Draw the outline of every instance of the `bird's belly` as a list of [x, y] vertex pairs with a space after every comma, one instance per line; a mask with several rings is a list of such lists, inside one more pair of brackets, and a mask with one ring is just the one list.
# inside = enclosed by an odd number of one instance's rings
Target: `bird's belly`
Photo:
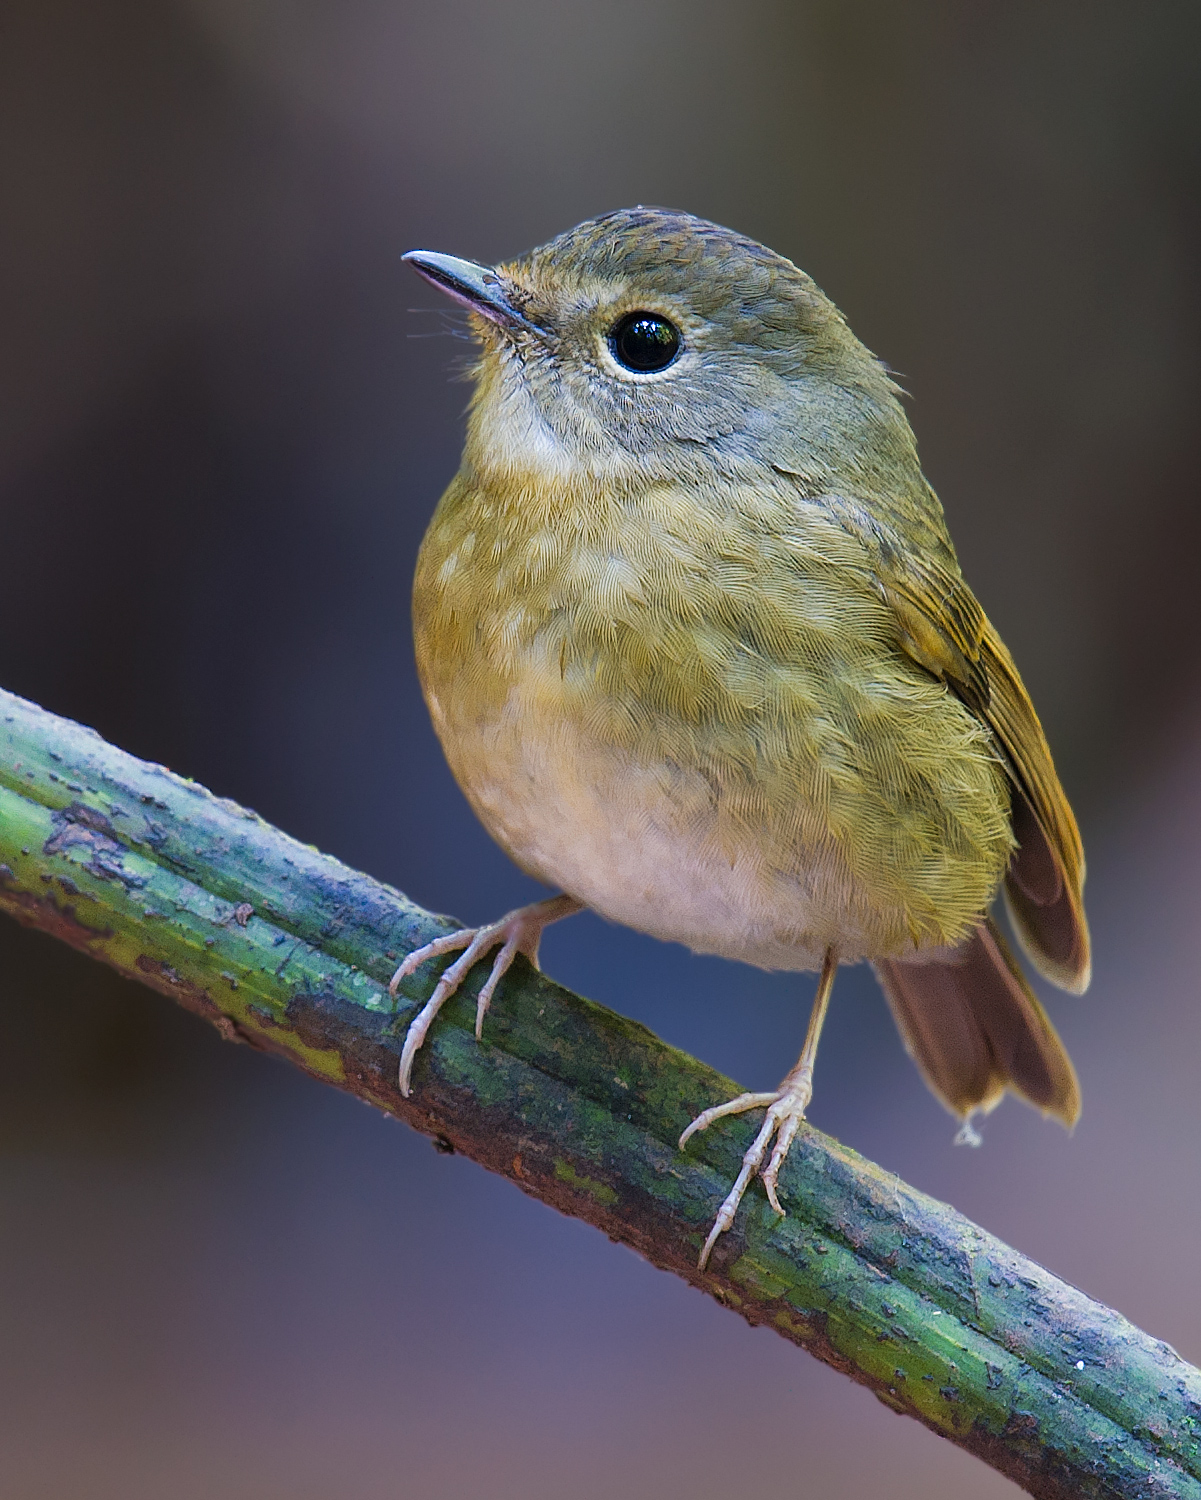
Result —
[[708, 775], [676, 765], [640, 763], [625, 752], [601, 747], [561, 720], [547, 732], [524, 717], [444, 738], [453, 770], [488, 830], [524, 870], [573, 895], [604, 917], [665, 940], [773, 969], [799, 970], [819, 968], [828, 945], [835, 945], [845, 963], [897, 948], [882, 929], [896, 914], [879, 912], [870, 892], [854, 890], [854, 879], [834, 846], [805, 847], [803, 840], [781, 852], [771, 828], [748, 822], [726, 803]]

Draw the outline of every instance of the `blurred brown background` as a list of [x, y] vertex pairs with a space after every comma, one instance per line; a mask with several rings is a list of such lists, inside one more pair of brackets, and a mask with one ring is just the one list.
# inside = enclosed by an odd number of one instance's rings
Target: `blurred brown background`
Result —
[[[1011, 1101], [989, 1120], [982, 1151], [952, 1148], [953, 1123], [922, 1088], [865, 970], [839, 978], [812, 1118], [1201, 1361], [1201, 1014], [1194, 952], [1201, 897], [1201, 656], [1197, 649], [1201, 355], [1201, 70], [1194, 4], [940, 3], [471, 0], [5, 0], [0, 33], [0, 683], [204, 782], [435, 908], [482, 920], [531, 890], [477, 827], [444, 768], [415, 685], [406, 612], [414, 549], [461, 442], [460, 327], [397, 258], [417, 244], [488, 260], [519, 252], [590, 214], [640, 201], [686, 208], [755, 235], [805, 265], [906, 382], [927, 471], [944, 499], [969, 578], [1015, 653], [1046, 723], [1087, 837], [1098, 977], [1087, 998], [1048, 997], [1081, 1073], [1086, 1112], [1073, 1138]], [[1011, 1486], [769, 1333], [756, 1331], [606, 1241], [319, 1085], [249, 1052], [47, 940], [0, 924], [0, 1493], [12, 1500], [234, 1496], [234, 1500], [711, 1498], [770, 1486], [777, 1495], [928, 1497], [1015, 1493]], [[550, 932], [546, 968], [756, 1087], [772, 1086], [796, 1054], [811, 984], [690, 956], [582, 917]]]

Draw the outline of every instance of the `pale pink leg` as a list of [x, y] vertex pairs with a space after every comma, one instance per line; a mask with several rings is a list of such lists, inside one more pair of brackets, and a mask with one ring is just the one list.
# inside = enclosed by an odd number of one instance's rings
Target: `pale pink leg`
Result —
[[478, 998], [475, 1030], [477, 1039], [497, 985], [520, 951], [537, 967], [541, 931], [551, 923], [581, 910], [583, 904], [571, 896], [561, 895], [521, 908], [489, 925], [457, 931], [434, 940], [408, 954], [396, 970], [388, 987], [394, 997], [401, 981], [429, 960], [451, 951], [466, 950], [441, 976], [432, 996], [408, 1028], [400, 1060], [399, 1083], [402, 1095], [409, 1097], [413, 1062], [439, 1010], [460, 986], [467, 973], [482, 956], [499, 945], [500, 949]]
[[766, 1106], [767, 1114], [761, 1129], [745, 1155], [737, 1179], [721, 1206], [699, 1256], [698, 1267], [704, 1269], [717, 1238], [731, 1226], [749, 1182], [761, 1167], [774, 1135], [776, 1141], [768, 1164], [762, 1175], [769, 1202], [777, 1213], [784, 1214], [777, 1195], [778, 1175], [811, 1099], [815, 1056], [838, 964], [833, 948], [826, 953], [802, 1053], [796, 1066], [786, 1076], [777, 1091], [769, 1093], [747, 1093], [704, 1111], [693, 1120], [680, 1137], [679, 1145], [682, 1149], [690, 1137], [722, 1117]]

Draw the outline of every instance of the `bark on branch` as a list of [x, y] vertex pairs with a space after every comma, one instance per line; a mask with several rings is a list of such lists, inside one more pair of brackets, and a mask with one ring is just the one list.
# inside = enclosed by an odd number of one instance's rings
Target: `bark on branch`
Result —
[[419, 974], [393, 1004], [385, 985], [398, 956], [451, 927], [393, 890], [288, 837], [241, 807], [112, 747], [90, 731], [0, 691], [0, 907], [182, 1003], [231, 1038], [278, 1054], [461, 1151], [562, 1211], [588, 1221], [755, 1323], [764, 1323], [872, 1389], [882, 1401], [977, 1455], [1037, 1496], [1201, 1497], [1201, 1373], [1171, 1350], [940, 1204], [810, 1127], [799, 1137], [780, 1179], [788, 1216], [780, 1221], [756, 1188], [702, 1275], [696, 1269], [697, 1250], [748, 1145], [753, 1122], [731, 1118], [677, 1151], [678, 1134], [698, 1110], [731, 1096], [737, 1086], [637, 1025], [559, 987], [518, 960], [489, 1016], [482, 1045], [472, 1035], [478, 977], [444, 1010], [417, 1062], [412, 1099], [398, 1094], [400, 1041], [435, 976]]

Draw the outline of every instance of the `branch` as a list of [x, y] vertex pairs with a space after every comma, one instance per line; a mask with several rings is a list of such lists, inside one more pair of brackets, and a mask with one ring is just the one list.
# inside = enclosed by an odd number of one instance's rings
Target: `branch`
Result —
[[479, 1045], [472, 1035], [477, 980], [446, 1007], [417, 1060], [413, 1097], [404, 1101], [396, 1084], [403, 1031], [432, 987], [433, 975], [418, 975], [394, 1004], [385, 987], [398, 956], [451, 927], [393, 890], [286, 836], [249, 811], [108, 745], [92, 732], [0, 691], [0, 907], [182, 1003], [230, 1038], [280, 1055], [515, 1181], [526, 1192], [591, 1223], [757, 1324], [764, 1323], [872, 1389], [882, 1401], [980, 1457], [1038, 1497], [1201, 1497], [1201, 1370], [964, 1219], [812, 1128], [805, 1128], [782, 1172], [783, 1221], [755, 1190], [701, 1275], [697, 1252], [750, 1140], [751, 1124], [732, 1118], [677, 1151], [678, 1134], [697, 1112], [738, 1092], [734, 1084], [636, 1024], [562, 989], [520, 961], [505, 981]]

